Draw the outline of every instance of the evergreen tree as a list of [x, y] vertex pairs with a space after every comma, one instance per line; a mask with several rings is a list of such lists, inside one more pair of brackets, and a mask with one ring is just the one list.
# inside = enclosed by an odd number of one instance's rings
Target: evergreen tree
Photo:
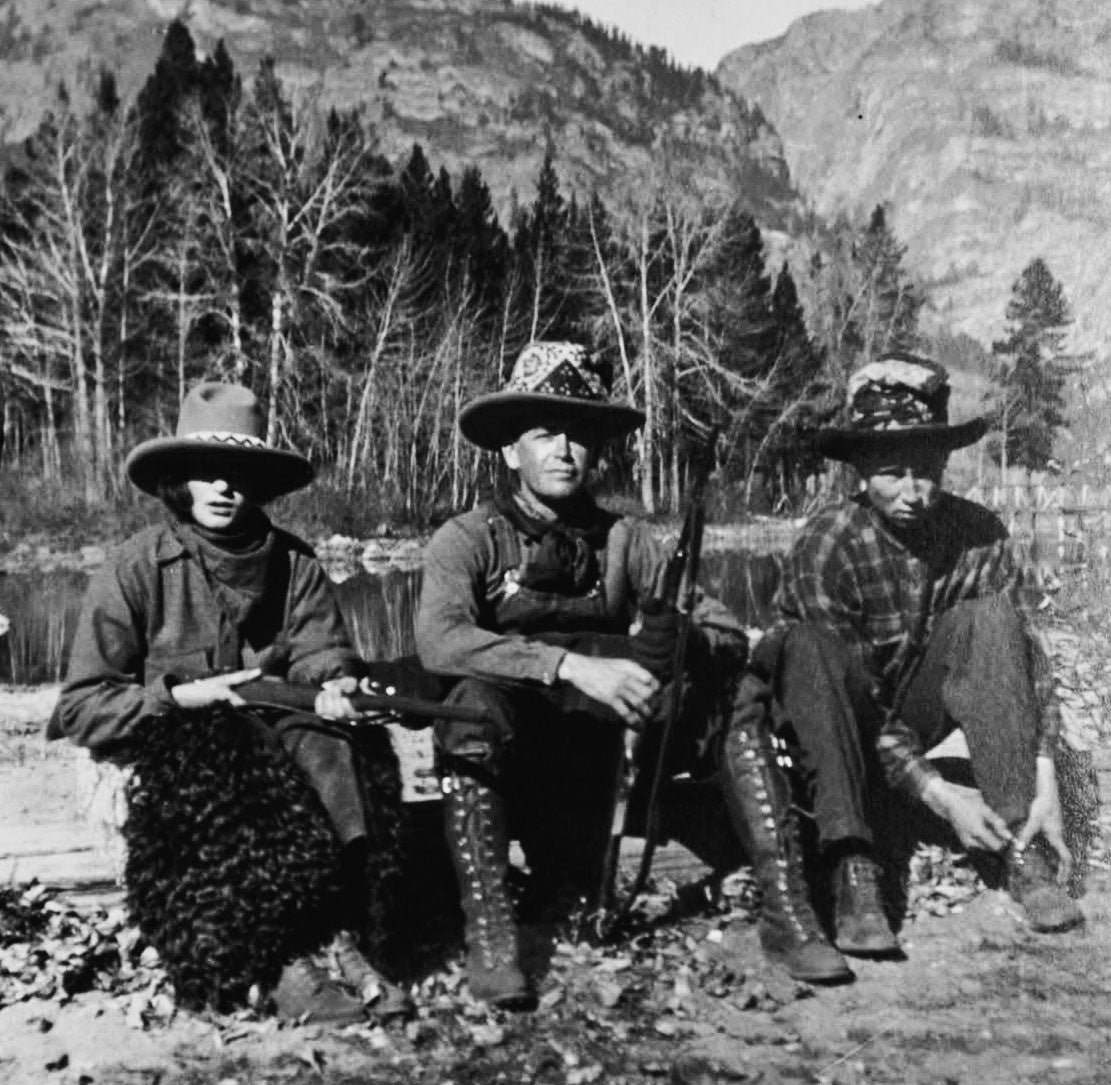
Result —
[[537, 181], [537, 195], [531, 206], [520, 213], [515, 226], [513, 249], [518, 306], [530, 338], [557, 338], [574, 333], [574, 315], [564, 309], [566, 280], [563, 267], [566, 242], [567, 210], [555, 169], [553, 151], [549, 145]]
[[730, 472], [742, 478], [749, 476], [766, 433], [774, 397], [775, 367], [774, 345], [775, 335], [771, 305], [771, 286], [766, 270], [762, 236], [754, 218], [737, 203], [727, 212], [721, 235], [707, 278], [706, 294], [709, 325], [712, 331], [718, 373], [710, 380], [717, 403], [715, 413], [730, 420], [731, 428], [722, 446], [728, 450]]
[[889, 350], [913, 348], [916, 342], [918, 319], [923, 300], [917, 288], [906, 273], [902, 263], [905, 252], [888, 225], [884, 207], [877, 204], [855, 247], [854, 258], [859, 278], [859, 292], [854, 322], [861, 362], [872, 359]]
[[1031, 261], [1014, 284], [1005, 314], [1008, 321], [1004, 338], [993, 343], [997, 387], [992, 404], [995, 424], [1003, 433], [998, 452], [1001, 463], [1043, 470], [1052, 456], [1056, 430], [1065, 423], [1063, 347], [1072, 318], [1063, 287], [1055, 278], [1044, 259], [1038, 257]]
[[483, 322], [498, 318], [504, 293], [508, 256], [508, 239], [498, 220], [489, 189], [477, 166], [469, 166], [463, 172], [456, 195], [454, 247], [477, 313]]
[[183, 149], [185, 138], [182, 127], [181, 109], [188, 96], [196, 89], [199, 71], [193, 38], [187, 26], [176, 18], [168, 27], [154, 71], [142, 88], [137, 99], [139, 122], [140, 162], [147, 175], [171, 168]]

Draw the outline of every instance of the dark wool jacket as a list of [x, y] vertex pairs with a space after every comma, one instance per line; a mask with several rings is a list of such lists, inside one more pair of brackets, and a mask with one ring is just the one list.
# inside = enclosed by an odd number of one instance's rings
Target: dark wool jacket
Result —
[[[577, 599], [548, 596], [521, 587], [517, 577], [530, 559], [533, 543], [488, 505], [457, 516], [438, 529], [424, 552], [422, 592], [416, 625], [416, 641], [421, 660], [431, 672], [527, 685], [552, 685], [565, 649], [544, 642], [534, 635], [546, 631], [592, 631], [627, 634], [640, 605], [655, 593], [665, 564], [665, 551], [643, 522], [625, 517], [617, 518], [608, 532], [605, 545], [596, 551], [601, 580], [592, 592]], [[693, 618], [712, 650], [732, 646], [743, 655], [745, 632], [737, 618], [718, 601], [703, 596], [696, 607]]]
[[74, 639], [65, 683], [46, 732], [50, 739], [66, 737], [102, 756], [119, 756], [145, 722], [173, 708], [171, 685], [222, 671], [254, 666], [265, 649], [279, 647], [289, 649], [284, 674], [292, 682], [310, 685], [356, 671], [356, 657], [328, 579], [307, 543], [275, 527], [269, 573], [274, 586], [242, 625], [236, 626], [221, 613], [190, 536], [167, 523], [140, 531], [120, 545], [90, 583]]

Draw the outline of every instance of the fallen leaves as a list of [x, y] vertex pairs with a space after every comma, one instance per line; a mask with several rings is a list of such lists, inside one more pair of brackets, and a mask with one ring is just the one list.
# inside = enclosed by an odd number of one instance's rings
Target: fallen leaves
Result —
[[152, 1022], [169, 1020], [175, 1012], [173, 999], [154, 950], [141, 946], [138, 932], [129, 925], [125, 909], [86, 908], [64, 900], [36, 882], [21, 890], [0, 887], [0, 1007], [33, 999], [44, 999], [64, 1003], [76, 995], [91, 990], [109, 991], [120, 998], [129, 1024], [142, 1029]]

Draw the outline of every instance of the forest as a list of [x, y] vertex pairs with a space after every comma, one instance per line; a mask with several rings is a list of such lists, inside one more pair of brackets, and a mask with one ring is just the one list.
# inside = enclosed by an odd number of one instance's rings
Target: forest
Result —
[[177, 21], [168, 28], [156, 66], [132, 105], [121, 101], [112, 72], [100, 71], [92, 109], [80, 114], [62, 86], [53, 109], [26, 144], [9, 149], [0, 195], [0, 387], [5, 475], [95, 509], [131, 500], [121, 479], [122, 459], [137, 440], [172, 429], [183, 391], [203, 377], [251, 385], [266, 405], [270, 440], [300, 449], [318, 465], [321, 489], [378, 517], [418, 524], [470, 503], [494, 482], [494, 459], [467, 446], [454, 426], [461, 405], [502, 381], [520, 348], [533, 338], [573, 338], [586, 343], [613, 369], [615, 395], [645, 410], [644, 430], [604, 459], [603, 485], [655, 514], [680, 506], [689, 466], [708, 427], [722, 426], [717, 479], [737, 507], [794, 508], [812, 464], [801, 437], [836, 411], [847, 372], [880, 350], [916, 343], [922, 300], [882, 206], [862, 223], [812, 221], [794, 249], [808, 257], [770, 268], [765, 239], [739, 191], [715, 203], [692, 195], [679, 163], [608, 195], [562, 191], [558, 147], [549, 145], [532, 194], [515, 194], [502, 216], [477, 166], [452, 177], [417, 145], [396, 165], [379, 153], [375, 132], [357, 112], [339, 113], [284, 88], [271, 61], [245, 80], [222, 45], [200, 60], [188, 28]]

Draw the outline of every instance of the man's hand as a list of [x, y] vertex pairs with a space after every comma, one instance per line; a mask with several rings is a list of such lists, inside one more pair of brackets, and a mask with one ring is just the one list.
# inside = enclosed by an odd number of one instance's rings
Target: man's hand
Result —
[[1037, 834], [1041, 834], [1059, 858], [1058, 880], [1063, 883], [1067, 882], [1072, 868], [1072, 857], [1064, 840], [1062, 816], [1054, 762], [1050, 757], [1040, 755], [1037, 759], [1035, 795], [1030, 807], [1027, 818], [1015, 841], [1015, 851], [1020, 854]]
[[980, 790], [966, 787], [937, 778], [930, 783], [922, 797], [926, 805], [950, 824], [964, 847], [1000, 852], [1013, 842], [1013, 836], [1006, 823], [984, 800]]
[[359, 715], [349, 699], [349, 695], [357, 690], [358, 684], [354, 677], [346, 676], [326, 681], [322, 684], [321, 692], [317, 695], [314, 704], [314, 714], [329, 719], [355, 718]]
[[170, 692], [175, 702], [182, 708], [198, 708], [221, 702], [237, 705], [245, 704], [243, 700], [235, 691], [234, 686], [253, 680], [261, 676], [261, 669], [256, 667], [229, 673], [216, 675], [179, 684], [172, 687]]
[[557, 673], [557, 678], [572, 685], [585, 695], [611, 708], [629, 727], [642, 728], [651, 715], [660, 684], [647, 669], [632, 660], [599, 658], [568, 652], [561, 661]]

